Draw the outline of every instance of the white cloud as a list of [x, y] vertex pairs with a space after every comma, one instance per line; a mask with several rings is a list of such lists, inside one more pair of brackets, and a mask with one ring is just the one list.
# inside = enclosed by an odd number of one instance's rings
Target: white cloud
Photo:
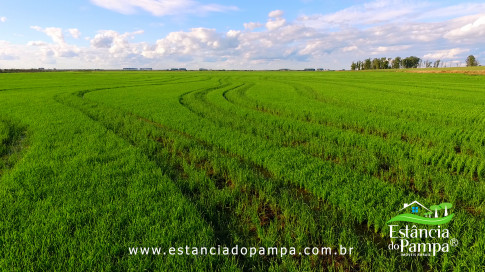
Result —
[[5, 17], [0, 17], [0, 22], [4, 23], [5, 22], [7, 21], [7, 18]]
[[398, 52], [402, 52], [412, 47], [409, 45], [399, 45], [397, 46], [379, 46], [376, 48], [374, 50], [371, 54], [375, 55], [378, 54], [385, 55], [391, 53]]
[[481, 3], [462, 3], [456, 5], [445, 7], [439, 7], [428, 10], [421, 11], [421, 14], [415, 18], [418, 19], [427, 19], [431, 18], [436, 20], [437, 19], [442, 18], [446, 19], [460, 17], [469, 15], [473, 14], [484, 13], [485, 11], [485, 4]]
[[309, 16], [301, 16], [299, 19], [303, 24], [317, 28], [325, 29], [339, 27], [345, 27], [382, 24], [388, 22], [400, 20], [403, 21], [411, 21], [420, 11], [430, 6], [430, 4], [425, 2], [412, 0], [413, 1], [383, 0], [378, 0], [376, 1], [350, 7], [331, 14], [320, 14]]
[[92, 3], [98, 6], [124, 14], [131, 14], [136, 13], [139, 9], [150, 13], [156, 16], [163, 16], [181, 14], [187, 13], [194, 14], [213, 12], [223, 12], [231, 10], [237, 10], [237, 7], [233, 6], [226, 6], [215, 4], [201, 4], [193, 0], [179, 0], [175, 1], [171, 0], [91, 0]]
[[31, 26], [31, 29], [44, 33], [52, 39], [53, 43], [47, 43], [40, 41], [32, 41], [28, 43], [29, 46], [33, 46], [41, 48], [40, 52], [43, 58], [47, 59], [50, 57], [63, 57], [70, 58], [78, 56], [80, 49], [76, 46], [67, 44], [65, 41], [62, 29], [57, 27], [51, 27], [43, 28], [39, 26]]
[[403, 25], [411, 23], [439, 21], [480, 13], [485, 13], [485, 4], [479, 3], [463, 3], [451, 6], [441, 7], [438, 4], [426, 1], [408, 0], [409, 1], [391, 0], [376, 0], [376, 1], [352, 6], [330, 14], [326, 14], [304, 15], [299, 18], [300, 23], [316, 28], [333, 30], [351, 27], [357, 27], [359, 28], [398, 23]]
[[164, 38], [157, 41], [155, 47], [151, 51], [149, 47], [143, 52], [143, 56], [151, 58], [159, 56], [208, 56], [214, 58], [224, 58], [224, 52], [238, 46], [238, 38], [242, 32], [232, 30], [224, 34], [222, 33], [218, 33], [215, 29], [199, 28], [194, 28], [189, 32], [173, 32], [169, 34]]
[[275, 11], [271, 11], [268, 15], [268, 17], [272, 18], [276, 18], [281, 17], [285, 14], [284, 13], [282, 10], [273, 10]]
[[445, 34], [444, 37], [451, 40], [455, 40], [461, 42], [474, 41], [479, 40], [483, 40], [485, 36], [485, 13], [481, 14], [472, 16], [468, 16], [456, 19], [452, 21], [454, 28]]
[[45, 42], [41, 41], [29, 41], [28, 44], [30, 46], [48, 46], [49, 44]]
[[266, 24], [266, 28], [269, 30], [274, 30], [279, 28], [285, 25], [286, 21], [284, 18], [277, 18], [273, 19], [270, 19]]
[[286, 21], [282, 16], [284, 15], [284, 12], [280, 10], [273, 10], [275, 11], [271, 11], [268, 15], [269, 18], [266, 24], [266, 28], [269, 30], [274, 30], [279, 28], [285, 25]]
[[[0, 60], [9, 61], [15, 60], [19, 59], [19, 55], [20, 53], [13, 45], [6, 41], [0, 41]], [[6, 67], [1, 67], [4, 68]]]
[[78, 29], [74, 28], [70, 28], [72, 29], [68, 29], [69, 32], [72, 37], [76, 39], [80, 38], [81, 34], [81, 33]]
[[18, 56], [14, 55], [7, 54], [2, 52], [0, 52], [0, 60], [9, 61], [14, 60], [18, 60], [19, 58]]
[[115, 31], [111, 30], [107, 30], [103, 31], [99, 31], [95, 36], [90, 42], [92, 47], [98, 49], [108, 49], [109, 53], [116, 57], [124, 57], [130, 54], [137, 54], [141, 53], [141, 49], [136, 45], [130, 43], [130, 40], [134, 39], [135, 36], [145, 32], [141, 30], [133, 32], [129, 32], [121, 34]]
[[261, 23], [255, 22], [250, 22], [248, 23], [244, 23], [244, 28], [251, 31], [257, 28], [259, 28], [263, 26]]
[[[447, 7], [437, 8], [444, 13], [440, 15], [431, 12], [437, 6], [428, 2], [383, 0], [373, 2], [352, 7], [330, 14], [316, 14], [300, 17], [292, 21], [287, 21], [282, 10], [269, 11], [266, 23], [252, 22], [243, 23], [241, 29], [225, 30], [197, 27], [184, 31], [171, 32], [152, 43], [136, 42], [134, 38], [144, 31], [128, 32], [124, 33], [111, 30], [100, 30], [91, 38], [83, 36], [82, 42], [88, 41], [90, 46], [80, 47], [66, 43], [64, 35], [81, 38], [81, 31], [77, 29], [45, 28], [35, 26], [31, 28], [46, 34], [52, 41], [32, 41], [21, 48], [30, 50], [29, 58], [35, 58], [42, 63], [62, 65], [66, 68], [77, 67], [97, 68], [146, 67], [160, 68], [181, 67], [193, 68], [260, 69], [319, 67], [332, 68], [347, 68], [352, 61], [364, 59], [368, 57], [422, 56], [431, 61], [438, 59], [452, 61], [464, 60], [469, 53], [476, 54], [477, 48], [485, 48], [485, 12], [474, 13], [471, 7], [455, 12]], [[136, 6], [132, 0], [112, 1], [116, 9], [124, 7], [126, 13], [142, 10], [155, 2], [159, 5], [166, 4], [173, 1], [138, 0]], [[164, 13], [154, 6], [153, 14], [175, 14], [181, 6], [187, 4], [189, 0], [182, 0], [164, 8]], [[11, 47], [10, 52], [0, 51], [0, 57], [7, 59], [17, 55], [20, 59], [8, 62], [12, 64], [25, 58]], [[478, 3], [474, 8], [479, 9]]]
[[348, 52], [357, 51], [358, 49], [358, 47], [354, 45], [350, 46], [349, 46], [342, 48], [342, 52]]
[[468, 49], [456, 48], [452, 48], [454, 49], [444, 50], [438, 50], [432, 53], [429, 53], [423, 56], [424, 59], [454, 59], [458, 58], [460, 54], [465, 53], [470, 51]]
[[59, 44], [63, 44], [65, 43], [64, 38], [64, 36], [61, 28], [53, 27], [44, 28], [37, 26], [31, 26], [31, 29], [33, 29], [37, 31], [42, 32], [49, 36], [55, 43]]

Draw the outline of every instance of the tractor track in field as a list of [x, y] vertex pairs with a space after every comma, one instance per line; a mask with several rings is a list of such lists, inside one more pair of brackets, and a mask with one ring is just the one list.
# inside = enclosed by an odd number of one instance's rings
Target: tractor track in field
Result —
[[[372, 243], [376, 243], [381, 250], [386, 241], [379, 237], [381, 236], [370, 230], [370, 227], [365, 222], [355, 224], [353, 228], [355, 232], [362, 236], [365, 241], [372, 241]], [[278, 212], [278, 206], [270, 208], [265, 204], [257, 208], [261, 215], [259, 218], [261, 225], [266, 226], [270, 221], [281, 218], [281, 212]], [[209, 177], [213, 181], [217, 188], [222, 189], [229, 187], [230, 190], [233, 190], [234, 186], [233, 182], [228, 180], [227, 178], [216, 173], [211, 174], [208, 172], [216, 172], [212, 170], [204, 168], [204, 166], [199, 166], [199, 169], [203, 169]], [[189, 138], [190, 141], [194, 141], [201, 145], [207, 147], [212, 145], [196, 138], [186, 133], [175, 130], [169, 130], [171, 133], [175, 133], [182, 137]], [[166, 130], [168, 128], [161, 124], [145, 118], [136, 115], [132, 113], [127, 113], [138, 120], [155, 127]], [[123, 139], [127, 140], [133, 145], [138, 146], [136, 142], [130, 141], [129, 137], [121, 135], [109, 127], [103, 125], [108, 129], [112, 131]], [[192, 164], [189, 158], [184, 158], [185, 151], [181, 150], [175, 155], [190, 164]], [[174, 177], [178, 178], [186, 178], [184, 172], [183, 167], [179, 167], [179, 172], [181, 172]], [[222, 233], [226, 232], [226, 236], [228, 232], [224, 230], [228, 226], [221, 224], [220, 229], [215, 231]], [[219, 212], [224, 213], [229, 217], [234, 216], [232, 210], [230, 209], [226, 211], [221, 211]], [[186, 197], [193, 198], [193, 196], [183, 188], [180, 189]], [[319, 260], [319, 264], [325, 263], [329, 260], [323, 256]], [[268, 169], [266, 174], [261, 174], [266, 178], [271, 178], [271, 173]], [[257, 191], [246, 191], [243, 193], [254, 195], [258, 195]], [[161, 143], [165, 143], [163, 138], [155, 139], [154, 140]], [[254, 169], [254, 165], [249, 166], [253, 171], [257, 172], [259, 171]], [[298, 187], [292, 187], [291, 191], [297, 191]], [[319, 198], [314, 196], [311, 192], [312, 198], [319, 200]], [[331, 260], [334, 264], [340, 262], [337, 260]], [[199, 208], [202, 214], [203, 212], [204, 208], [200, 207]], [[183, 96], [178, 101], [183, 103]], [[101, 121], [89, 117], [97, 122]], [[210, 92], [206, 88], [205, 92]], [[219, 151], [215, 151], [218, 153], [223, 153]], [[211, 222], [211, 220], [206, 220], [207, 222]], [[220, 88], [212, 88], [216, 90]], [[186, 95], [192, 92], [189, 92], [184, 95]], [[254, 200], [249, 200], [249, 203]], [[222, 86], [227, 87], [228, 85]]]
[[[334, 122], [323, 120], [314, 120], [309, 117], [302, 118], [289, 115], [277, 109], [272, 109], [268, 108], [263, 105], [258, 105], [257, 107], [253, 107], [248, 105], [244, 105], [233, 100], [228, 98], [227, 94], [225, 94], [224, 97], [227, 101], [237, 106], [246, 108], [250, 110], [255, 110], [267, 114], [279, 117], [283, 117], [298, 121], [305, 123], [309, 123], [318, 125], [322, 125], [339, 129], [346, 131], [350, 131], [354, 132], [358, 134], [365, 135], [375, 136], [380, 138], [386, 140], [390, 138], [389, 132], [382, 131], [375, 129], [364, 128], [362, 127], [349, 124], [339, 124]], [[419, 138], [412, 137], [407, 135], [401, 134], [400, 137], [403, 142], [408, 143], [410, 142], [415, 143], [422, 143], [423, 146], [433, 146], [433, 142], [426, 142]], [[245, 93], [241, 93], [241, 97], [245, 97], [243, 98], [254, 103], [258, 103], [259, 102], [248, 97]]]
[[29, 145], [28, 133], [27, 128], [11, 121], [6, 119], [0, 118], [0, 122], [4, 123], [9, 130], [7, 138], [3, 139], [4, 140], [0, 139], [0, 180], [4, 173], [13, 168], [20, 159], [25, 152]]
[[[119, 269], [159, 270], [168, 267], [175, 270], [182, 268], [245, 271], [436, 271], [485, 270], [485, 260], [482, 256], [485, 243], [485, 154], [485, 114], [480, 107], [485, 105], [484, 77], [476, 76], [415, 75], [391, 72], [336, 73], [262, 72], [211, 71], [182, 73], [161, 72], [145, 73], [115, 72], [77, 73], [43, 73], [8, 77], [0, 93], [0, 113], [0, 200], [6, 222], [0, 224], [0, 235], [3, 239], [5, 260], [0, 261], [0, 267], [67, 270], [82, 267], [86, 270]], [[400, 251], [388, 249], [401, 238], [390, 238], [390, 225], [402, 228], [435, 229], [440, 227], [407, 222], [387, 223], [395, 217], [412, 211], [406, 203], [418, 201], [426, 206], [452, 203], [453, 220], [440, 226], [442, 230], [449, 229], [449, 237], [434, 237], [422, 232], [408, 240], [427, 252], [427, 243], [449, 244], [449, 251], [430, 255], [405, 257]], [[297, 247], [297, 255], [216, 256], [205, 255], [173, 257], [133, 255], [130, 246], [184, 246], [256, 247]], [[298, 255], [306, 247], [331, 248], [331, 254]], [[6, 136], [2, 117], [13, 122], [17, 137]], [[333, 254], [343, 247], [354, 249], [352, 256]], [[428, 212], [419, 207], [418, 216]]]
[[[409, 187], [403, 189], [409, 190], [409, 189], [417, 195], [428, 199], [433, 195], [429, 192], [433, 191], [429, 183], [428, 187], [418, 190], [415, 186], [413, 178], [409, 178]], [[470, 216], [477, 215], [478, 211], [470, 205], [464, 204], [463, 201], [458, 210], [466, 213]], [[208, 116], [206, 114], [199, 112], [191, 107], [188, 103], [184, 102], [181, 98], [180, 103], [187, 108], [192, 112], [202, 118], [207, 118]], [[193, 96], [199, 98], [198, 102], [206, 102], [208, 101], [205, 96], [211, 91], [216, 90], [216, 88], [212, 88], [214, 89], [200, 91], [200, 95]], [[386, 181], [392, 184], [396, 182], [387, 178], [383, 180], [382, 171], [377, 174], [373, 175], [375, 178]], [[238, 85], [223, 92], [223, 95], [230, 91], [234, 91], [245, 85]], [[205, 108], [213, 110], [218, 107], [212, 103], [208, 103]], [[380, 241], [379, 244], [384, 245], [382, 242], [383, 238], [378, 235], [373, 237], [374, 241]], [[340, 164], [341, 162], [334, 158], [329, 160], [337, 163], [335, 164]], [[361, 232], [368, 231], [369, 229], [365, 227], [361, 227]], [[216, 125], [222, 125], [223, 123], [220, 124], [214, 120], [210, 120]], [[445, 198], [442, 193], [439, 193], [441, 199]], [[225, 113], [226, 116], [234, 116], [229, 113]], [[314, 154], [309, 154], [318, 158], [322, 158]], [[290, 147], [293, 145], [283, 145], [281, 146]], [[366, 232], [368, 236], [369, 233], [372, 237], [372, 232]], [[387, 167], [385, 171], [388, 171], [389, 166], [382, 166]], [[323, 159], [328, 161], [329, 158], [323, 158]], [[268, 137], [264, 137], [261, 139], [268, 139]], [[184, 97], [189, 94], [189, 93], [183, 95]], [[247, 131], [242, 131], [243, 133], [247, 133]], [[253, 133], [251, 133], [255, 136], [259, 136]], [[481, 215], [476, 218], [480, 219]], [[197, 93], [194, 91], [190, 93]], [[362, 224], [358, 226], [363, 226]]]
[[[109, 131], [113, 133], [131, 145], [141, 150], [143, 154], [147, 156], [149, 160], [155, 163], [167, 177], [174, 181], [175, 186], [181, 191], [182, 195], [194, 203], [202, 218], [207, 224], [213, 228], [217, 240], [215, 244], [228, 246], [233, 244], [231, 234], [229, 229], [227, 229], [229, 220], [228, 216], [232, 216], [231, 211], [226, 205], [222, 205], [217, 208], [215, 214], [222, 217], [222, 220], [217, 220], [214, 215], [208, 214], [208, 210], [201, 206], [196, 197], [199, 192], [193, 190], [184, 185], [184, 181], [189, 179], [189, 175], [184, 170], [184, 166], [183, 162], [188, 159], [184, 150], [175, 150], [169, 140], [162, 137], [156, 137], [151, 140], [161, 145], [162, 149], [154, 153], [147, 152], [136, 142], [127, 135], [105, 122], [98, 116], [88, 111], [80, 105], [76, 105], [69, 101], [65, 101], [57, 96], [56, 100], [60, 103], [78, 110], [93, 121], [99, 124]], [[157, 156], [159, 152], [163, 151], [164, 147], [169, 149], [169, 153], [175, 154], [175, 161], [170, 162], [168, 158], [161, 158]], [[153, 122], [149, 122], [140, 118], [136, 118], [139, 122], [143, 122], [154, 126]], [[222, 182], [216, 180], [222, 177], [218, 176], [208, 177], [215, 182]], [[165, 129], [165, 126], [160, 125], [156, 128]], [[136, 117], [132, 113], [131, 117]], [[182, 136], [184, 134], [178, 134]]]
[[[423, 124], [423, 126], [432, 125], [434, 126], [438, 123], [445, 127], [449, 127], [451, 122], [455, 129], [455, 131], [462, 131], [458, 134], [455, 132], [450, 132], [448, 136], [456, 136], [456, 138], [471, 138], [479, 132], [478, 136], [485, 132], [482, 128], [485, 118], [485, 114], [481, 113], [473, 117], [468, 123], [464, 124], [462, 119], [459, 121], [451, 121], [447, 119], [443, 120], [442, 118], [435, 118], [431, 115], [428, 119], [418, 120], [408, 114], [402, 115], [390, 110], [383, 110], [379, 111], [374, 108], [361, 107], [363, 105], [357, 105], [339, 100], [324, 98], [321, 93], [316, 92], [312, 87], [294, 82], [287, 82], [292, 85], [294, 89], [303, 96], [328, 105], [336, 105], [342, 108], [353, 108], [357, 106], [363, 111], [371, 113], [375, 113], [379, 116], [387, 118], [390, 116], [400, 119], [405, 119], [411, 122], [418, 122]], [[410, 140], [423, 146], [434, 146], [433, 141], [425, 139], [415, 135], [415, 136], [406, 135], [402, 134], [401, 139], [407, 142]], [[384, 91], [387, 93], [392, 93], [387, 89], [373, 87], [373, 90]], [[477, 127], [477, 130], [468, 130], [466, 129], [472, 126]], [[332, 82], [339, 86], [348, 86], [338, 82]], [[303, 88], [312, 93], [311, 95], [300, 90]], [[480, 106], [484, 103], [471, 103], [476, 106]], [[387, 138], [387, 132], [381, 137]], [[352, 85], [355, 87], [362, 87], [359, 85]], [[461, 134], [467, 130], [468, 134]], [[459, 89], [459, 91], [464, 91], [467, 89]], [[399, 93], [403, 95], [409, 95], [405, 93]], [[440, 135], [433, 135], [434, 138]], [[446, 99], [446, 101], [451, 101], [451, 99]], [[482, 141], [485, 139], [482, 136]]]
[[[266, 169], [249, 161], [238, 155], [230, 153], [193, 136], [168, 127], [145, 118], [139, 116], [133, 115], [136, 118], [154, 126], [176, 133], [200, 144], [205, 147], [210, 148], [223, 155], [237, 160], [242, 163], [248, 164], [250, 169], [267, 180], [268, 183], [276, 184], [281, 182], [274, 179], [273, 174]], [[294, 193], [294, 201], [299, 201], [308, 207], [313, 207], [312, 212], [316, 215], [325, 210], [333, 209], [329, 203], [315, 196], [306, 190], [295, 187], [292, 185], [285, 184], [284, 187], [290, 187], [287, 189]], [[281, 221], [280, 223], [283, 229], [285, 224], [285, 219], [277, 203], [259, 202], [258, 207], [259, 221], [260, 227], [268, 227], [270, 223], [275, 220]], [[363, 237], [373, 237], [372, 239], [381, 249], [385, 249], [385, 240], [378, 234], [373, 232], [362, 224], [355, 223], [354, 231]], [[236, 188], [235, 184], [228, 177], [217, 174], [214, 175], [213, 169], [209, 169], [208, 176], [214, 180], [219, 190], [225, 187]], [[334, 261], [338, 262], [349, 263], [349, 259], [340, 255], [338, 258], [323, 256], [319, 256], [314, 266], [318, 268], [318, 264], [325, 264], [329, 265]], [[259, 199], [259, 191], [251, 188], [248, 192], [244, 186], [241, 192], [255, 197], [249, 198], [250, 203]], [[360, 271], [358, 264], [352, 264], [354, 267], [348, 271]], [[249, 228], [252, 233], [256, 233], [256, 226], [250, 224]], [[325, 245], [318, 243], [312, 246], [321, 247]], [[182, 153], [178, 153], [177, 156], [182, 157], [187, 157]], [[274, 257], [269, 257], [264, 260], [275, 259]], [[185, 161], [190, 161], [190, 158], [184, 158]], [[155, 139], [159, 142], [164, 141], [160, 139]], [[343, 216], [341, 210], [339, 217]], [[184, 175], [179, 175], [178, 178], [182, 177]], [[301, 255], [295, 258], [302, 258]]]
[[[141, 87], [154, 86], [159, 86], [163, 84], [185, 83], [191, 83], [205, 81], [203, 80], [196, 80], [177, 82], [181, 79], [170, 79], [172, 80], [158, 81], [154, 83], [148, 84], [145, 83], [143, 84], [126, 85], [113, 87], [101, 87], [92, 89], [88, 89], [80, 91], [79, 91], [75, 94], [79, 97], [84, 98], [84, 94], [85, 95], [92, 92], [98, 91], [113, 90], [125, 88]], [[210, 79], [210, 76], [209, 78], [206, 79]]]
[[[131, 116], [143, 122], [155, 127], [167, 130], [171, 132], [176, 133], [182, 137], [188, 137], [191, 141], [195, 141], [200, 144], [206, 147], [213, 146], [203, 141], [195, 139], [193, 136], [188, 135], [185, 133], [170, 129], [163, 125], [139, 116], [131, 114]], [[279, 218], [274, 208], [270, 209], [261, 207], [257, 210], [261, 210], [260, 223], [262, 226], [266, 226], [268, 221], [266, 220], [271, 220]], [[234, 187], [233, 182], [228, 182], [226, 177], [217, 174], [215, 175], [209, 173], [208, 176], [216, 182], [218, 188], [229, 187]], [[260, 166], [255, 165], [252, 163], [248, 163], [245, 159], [244, 163], [248, 164], [251, 169], [257, 173], [257, 175], [261, 176], [266, 179], [273, 179], [272, 174], [267, 170]], [[376, 241], [377, 234], [367, 229], [367, 227], [361, 226], [357, 223], [355, 227], [356, 232], [363, 237], [375, 237], [370, 240]], [[217, 152], [227, 156], [240, 160], [243, 158], [228, 153], [223, 150], [217, 148]], [[318, 200], [315, 196], [309, 197], [310, 193], [306, 192], [304, 197], [296, 198], [299, 199], [306, 199], [304, 201], [308, 207], [312, 206], [308, 203], [308, 198]], [[327, 263], [329, 259], [324, 256], [321, 256], [317, 259], [321, 260], [317, 263]], [[250, 192], [245, 192], [245, 194], [258, 196], [257, 190]], [[126, 140], [126, 136], [121, 135], [115, 131], [108, 127], [105, 127], [108, 129], [113, 131], [113, 132]], [[173, 178], [186, 178], [183, 173], [171, 177]], [[296, 192], [301, 192], [301, 190], [293, 186], [290, 190]], [[182, 158], [185, 156], [183, 152], [179, 152], [176, 156]], [[151, 139], [163, 144], [163, 139], [159, 138], [157, 139]], [[184, 189], [181, 188], [185, 196], [191, 198]], [[190, 157], [182, 159], [190, 164]], [[219, 235], [225, 231], [218, 229]], [[343, 258], [345, 262], [349, 263], [349, 259]], [[208, 168], [208, 172], [214, 172], [214, 171]], [[99, 120], [93, 119], [93, 121], [100, 122]], [[137, 144], [130, 141], [133, 145]], [[203, 214], [203, 209], [201, 209], [201, 213]], [[329, 204], [325, 204], [329, 208]], [[182, 170], [179, 165], [179, 170]], [[212, 225], [218, 225], [213, 223]], [[156, 163], [161, 167], [160, 164]], [[213, 222], [209, 220], [208, 222]]]
[[[396, 87], [404, 87], [415, 88], [416, 84], [407, 84], [400, 82], [399, 84], [395, 84], [392, 82], [382, 82], [378, 85], [371, 85], [373, 91], [377, 91], [377, 92], [397, 94], [407, 97], [419, 97], [431, 100], [438, 100], [455, 102], [457, 99], [447, 98], [439, 98], [439, 97], [416, 93], [411, 94], [409, 91], [390, 90], [389, 86]], [[312, 92], [313, 96], [306, 96], [325, 103], [338, 104], [344, 106], [356, 107], [357, 105], [340, 100], [330, 99], [325, 100], [322, 93], [318, 93], [311, 87], [295, 81], [288, 80], [286, 81], [277, 81], [280, 82], [285, 82], [307, 87], [313, 90]], [[346, 87], [350, 86], [356, 88], [361, 88], [370, 84], [363, 82], [344, 84], [341, 82], [333, 80], [335, 81], [325, 81], [324, 83], [342, 87]], [[380, 111], [376, 109], [366, 107], [362, 105], [358, 105], [359, 109], [386, 115], [394, 115], [400, 119], [406, 116], [397, 115], [396, 112], [385, 110]], [[483, 104], [477, 101], [463, 100], [458, 101], [476, 106], [480, 106]], [[454, 91], [475, 93], [478, 91], [472, 91], [465, 88], [454, 87]], [[433, 89], [431, 90], [441, 89], [441, 86], [425, 86], [421, 85], [420, 87], [427, 89]], [[441, 120], [433, 118], [435, 119], [425, 119], [434, 122]], [[382, 83], [386, 84], [386, 88], [380, 87]], [[456, 124], [460, 126], [460, 123]], [[478, 89], [479, 85], [476, 86]]]
[[[252, 107], [238, 103], [237, 105], [251, 109], [255, 109], [259, 111], [277, 116], [282, 116], [303, 122], [316, 124], [334, 127], [340, 129], [351, 131], [364, 135], [370, 135], [377, 136], [383, 139], [388, 140], [391, 136], [396, 137], [405, 143], [410, 143], [418, 145], [425, 148], [435, 146], [437, 143], [415, 135], [413, 136], [407, 135], [401, 131], [399, 132], [393, 132], [383, 131], [378, 128], [365, 128], [348, 123], [349, 124], [342, 124], [320, 119], [315, 119], [309, 116], [307, 117], [301, 117], [289, 115], [283, 111], [275, 109], [268, 108], [263, 105], [256, 107]], [[355, 105], [339, 101], [319, 98], [320, 94], [308, 86], [291, 82], [286, 83], [291, 86], [301, 95], [325, 104], [334, 106], [338, 105], [341, 109], [345, 106], [353, 107]], [[449, 131], [450, 136], [457, 138], [463, 138], [475, 136], [480, 138], [483, 143], [485, 139], [482, 135], [481, 139], [476, 132], [473, 130], [464, 135]], [[389, 112], [385, 112], [379, 113], [379, 116], [388, 118], [388, 117], [393, 115], [393, 112]], [[245, 92], [240, 95], [245, 99], [254, 103], [260, 103], [257, 101], [249, 98], [245, 93]], [[470, 150], [465, 154], [472, 156], [480, 156], [475, 150]], [[461, 123], [456, 128], [456, 130], [466, 131]], [[300, 89], [308, 89], [314, 95], [309, 95]], [[225, 96], [227, 100], [236, 105], [235, 101], [231, 101]], [[401, 118], [404, 116], [396, 115], [395, 118]], [[445, 126], [449, 127], [449, 123], [447, 120]], [[449, 145], [454, 145], [450, 139]], [[435, 133], [432, 137], [436, 138], [437, 134]], [[415, 122], [415, 120], [409, 119], [409, 121]], [[436, 123], [435, 119], [432, 124]], [[480, 125], [484, 122], [480, 121]], [[441, 132], [443, 130], [435, 130]]]
[[[442, 193], [437, 194], [433, 193], [432, 181], [429, 180], [425, 186], [421, 185], [419, 189], [416, 186], [414, 176], [409, 176], [404, 179], [399, 178], [399, 173], [397, 168], [388, 162], [384, 161], [379, 164], [380, 170], [372, 174], [376, 178], [390, 184], [394, 184], [400, 188], [410, 190], [423, 198], [429, 198], [433, 196], [438, 196], [441, 198], [446, 198]], [[210, 115], [202, 113], [193, 108], [188, 101], [184, 102], [183, 98], [190, 93], [186, 93], [179, 102], [185, 107], [202, 118], [209, 118], [216, 126], [230, 126], [234, 129], [238, 130], [243, 133], [248, 133], [265, 140], [269, 140], [272, 135], [259, 135], [253, 131], [249, 131], [239, 128], [242, 126], [235, 127], [230, 123], [222, 122], [219, 120], [215, 120]], [[287, 144], [273, 141], [274, 143], [284, 147], [296, 148], [300, 147], [298, 150], [304, 154], [307, 154], [320, 159], [343, 165], [347, 164], [344, 160], [338, 156], [330, 156], [323, 154], [317, 154], [307, 149], [304, 142], [294, 142]], [[198, 102], [207, 104], [203, 109], [210, 109], [210, 112], [219, 107], [213, 103], [208, 102], [205, 96], [214, 89], [200, 91], [200, 95], [194, 95]], [[223, 95], [230, 91], [236, 90], [245, 85], [238, 85], [223, 92]], [[441, 171], [441, 168], [431, 165], [425, 165], [429, 168], [431, 166], [434, 171]], [[464, 205], [466, 211], [470, 210], [473, 206], [469, 205]], [[450, 175], [456, 175], [460, 173], [452, 171], [448, 169]], [[226, 111], [225, 116], [234, 116], [234, 114]], [[480, 183], [478, 183], [476, 189], [480, 187]], [[227, 110], [222, 109], [218, 109], [224, 112]], [[191, 92], [195, 94], [198, 90]], [[378, 156], [385, 156], [379, 153]], [[220, 88], [228, 87], [227, 85]], [[466, 203], [466, 201], [461, 202]]]
[[[446, 147], [456, 153], [454, 161], [447, 163], [447, 168], [451, 175], [468, 174], [472, 175], [474, 180], [479, 177], [478, 166], [474, 169], [455, 169], [454, 162], [465, 160], [478, 160], [479, 156], [472, 151], [467, 149], [462, 152], [459, 145], [452, 145], [453, 148]], [[345, 126], [336, 125], [332, 123], [318, 123], [329, 127], [333, 127], [345, 131], [351, 131], [360, 135], [366, 136], [367, 135], [376, 137], [388, 141], [390, 140], [389, 133], [387, 132], [376, 131], [375, 133], [361, 127]], [[263, 108], [259, 108], [249, 107], [245, 105], [241, 105], [229, 99], [224, 95], [227, 101], [228, 101], [236, 106], [241, 106], [253, 110], [255, 110], [278, 117], [283, 117], [280, 113], [271, 111]], [[420, 143], [421, 141], [416, 142], [416, 139], [411, 139], [407, 136], [401, 133], [400, 140], [404, 145], [408, 145], [409, 149], [416, 148], [411, 144]], [[437, 148], [432, 141], [427, 143], [421, 143], [419, 146], [423, 148], [430, 148], [435, 149], [439, 153], [443, 153], [443, 150]], [[314, 123], [307, 120], [301, 119], [296, 119], [284, 116], [285, 117], [305, 123]], [[427, 166], [438, 166], [434, 164], [426, 163]], [[296, 142], [296, 146], [300, 143]]]

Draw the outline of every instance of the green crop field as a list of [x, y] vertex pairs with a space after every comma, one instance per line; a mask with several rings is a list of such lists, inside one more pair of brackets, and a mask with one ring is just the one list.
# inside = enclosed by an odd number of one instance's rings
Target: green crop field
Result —
[[[0, 74], [0, 271], [323, 271], [485, 271], [485, 76], [468, 74], [384, 72], [72, 72]], [[428, 205], [450, 202], [452, 214], [440, 228], [449, 230], [449, 237], [419, 239], [418, 243], [443, 244], [454, 238], [459, 244], [429, 256], [404, 256], [388, 247], [397, 239], [390, 237], [389, 222], [405, 204], [414, 201]], [[169, 255], [168, 248], [186, 247], [295, 248], [298, 254], [276, 255]], [[353, 249], [352, 254], [300, 254], [305, 247], [316, 248], [329, 247], [336, 253], [341, 246]], [[133, 253], [141, 248], [150, 248], [150, 254]], [[152, 248], [162, 248], [162, 254], [153, 254]], [[438, 226], [418, 227], [434, 229]]]

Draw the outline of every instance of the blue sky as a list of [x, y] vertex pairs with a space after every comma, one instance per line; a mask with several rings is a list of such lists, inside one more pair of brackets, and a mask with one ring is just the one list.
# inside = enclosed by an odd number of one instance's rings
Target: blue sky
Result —
[[418, 1], [378, 0], [370, 1], [356, 0], [348, 1], [304, 0], [285, 1], [155, 0], [73, 0], [69, 1], [49, 0], [43, 1], [20, 0], [0, 2], [0, 68], [97, 68], [148, 67], [163, 69], [174, 67], [226, 69], [264, 69], [320, 67], [335, 69], [349, 68], [351, 61], [377, 57], [414, 56], [433, 61], [439, 59], [448, 66], [463, 65], [467, 55], [473, 54], [481, 61], [485, 61], [485, 4], [480, 1]]

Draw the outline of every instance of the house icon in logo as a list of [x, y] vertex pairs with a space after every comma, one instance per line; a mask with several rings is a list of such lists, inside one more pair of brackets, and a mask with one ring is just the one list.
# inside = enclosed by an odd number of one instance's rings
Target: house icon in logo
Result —
[[401, 211], [409, 207], [413, 208], [412, 209], [412, 213], [416, 214], [419, 213], [419, 207], [417, 206], [412, 206], [416, 204], [420, 206], [430, 212], [432, 211], [417, 201], [414, 201], [410, 203], [404, 203], [404, 207], [400, 210], [398, 211]]

